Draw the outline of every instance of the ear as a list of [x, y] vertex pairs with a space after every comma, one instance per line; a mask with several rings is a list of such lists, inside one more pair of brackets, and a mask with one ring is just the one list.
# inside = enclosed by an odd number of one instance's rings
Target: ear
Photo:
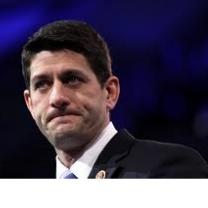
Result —
[[31, 95], [30, 97], [30, 92], [27, 88], [25, 91], [24, 89], [24, 98], [26, 105], [32, 116], [33, 116], [32, 104]]
[[115, 76], [110, 76], [105, 85], [106, 93], [107, 91], [106, 98], [106, 105], [108, 110], [112, 110], [115, 106], [117, 102], [119, 97], [120, 91], [119, 79]]

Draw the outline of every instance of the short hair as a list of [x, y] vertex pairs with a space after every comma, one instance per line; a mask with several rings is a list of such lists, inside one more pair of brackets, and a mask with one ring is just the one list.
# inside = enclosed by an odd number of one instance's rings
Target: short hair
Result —
[[88, 63], [95, 74], [101, 86], [103, 86], [112, 73], [111, 66], [111, 59], [109, 49], [107, 44], [101, 36], [101, 35], [96, 32], [94, 28], [85, 22], [69, 20], [60, 20], [48, 24], [43, 26], [35, 33], [33, 35], [23, 47], [22, 54], [22, 71], [25, 82], [27, 88], [30, 88], [30, 68], [31, 62], [34, 56], [38, 53], [44, 50], [53, 51], [58, 51], [68, 49], [81, 54], [84, 55]]

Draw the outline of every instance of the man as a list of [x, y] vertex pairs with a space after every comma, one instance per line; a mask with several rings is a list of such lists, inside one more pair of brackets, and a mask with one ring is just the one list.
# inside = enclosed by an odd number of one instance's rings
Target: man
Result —
[[24, 92], [24, 96], [26, 104], [32, 116], [40, 130], [54, 148], [56, 153], [56, 175], [50, 170], [48, 170], [49, 178], [53, 173], [56, 178], [169, 178], [203, 178], [208, 176], [208, 168], [206, 163], [197, 152], [189, 148], [183, 146], [171, 144], [164, 144], [152, 141], [143, 141], [134, 139], [126, 130], [117, 131], [110, 120], [110, 113], [116, 105], [120, 91], [118, 78], [113, 75], [111, 68], [111, 60], [108, 48], [102, 37], [90, 26], [84, 22], [72, 21], [57, 21], [44, 26], [30, 38], [23, 48], [22, 57], [23, 74], [27, 88]]

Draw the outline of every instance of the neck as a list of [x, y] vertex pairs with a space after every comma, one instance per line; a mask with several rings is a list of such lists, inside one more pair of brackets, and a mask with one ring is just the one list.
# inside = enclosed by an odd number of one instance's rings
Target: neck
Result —
[[69, 152], [58, 149], [56, 149], [56, 152], [59, 159], [62, 164], [68, 168], [70, 168], [74, 162], [75, 162], [82, 152], [83, 150], [83, 148], [82, 148], [78, 150], [74, 150]]

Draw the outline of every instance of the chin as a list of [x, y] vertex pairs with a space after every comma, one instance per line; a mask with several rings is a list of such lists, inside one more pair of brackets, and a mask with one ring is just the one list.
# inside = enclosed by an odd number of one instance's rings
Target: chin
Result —
[[66, 150], [70, 150], [79, 148], [84, 145], [87, 141], [84, 140], [76, 137], [77, 133], [71, 131], [65, 132], [61, 131], [63, 132], [56, 132], [53, 136], [49, 137], [52, 139], [49, 139], [51, 144], [56, 148], [59, 149], [66, 151]]

